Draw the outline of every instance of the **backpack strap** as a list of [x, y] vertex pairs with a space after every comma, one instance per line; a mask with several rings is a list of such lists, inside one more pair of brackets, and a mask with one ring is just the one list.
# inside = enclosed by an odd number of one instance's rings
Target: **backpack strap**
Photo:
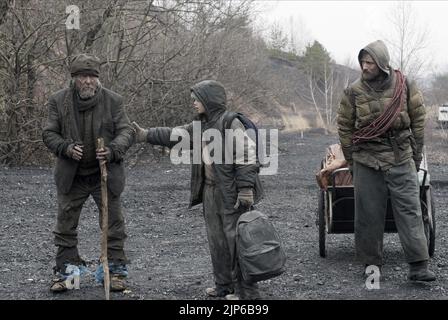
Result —
[[[226, 133], [225, 135], [226, 130], [231, 128], [232, 121], [237, 117], [237, 114], [235, 112], [231, 111], [225, 111], [222, 123], [222, 128], [221, 133], [223, 141], [225, 141]], [[223, 160], [225, 157], [225, 147], [224, 149], [223, 147], [222, 152]]]
[[234, 119], [238, 117], [238, 113], [231, 111], [226, 111], [226, 114], [224, 115], [223, 122], [223, 133], [225, 132], [224, 130], [232, 128], [231, 127], [231, 125]]
[[[247, 122], [251, 123], [251, 126], [253, 126], [255, 130], [256, 156], [256, 160], [260, 167], [263, 166], [260, 161], [258, 151], [259, 153], [259, 144], [261, 144], [261, 141], [259, 141], [258, 132], [257, 128], [253, 122], [243, 114], [238, 112], [228, 111], [227, 110], [225, 116], [224, 114], [223, 123], [223, 127], [222, 134], [224, 138], [225, 136], [225, 130], [227, 129], [231, 129], [232, 122], [237, 118], [241, 121], [246, 131], [247, 127], [246, 126]], [[250, 210], [254, 210], [253, 206], [252, 208], [251, 206]], [[259, 173], [259, 169], [258, 167], [258, 171]], [[254, 137], [249, 137], [252, 138]]]

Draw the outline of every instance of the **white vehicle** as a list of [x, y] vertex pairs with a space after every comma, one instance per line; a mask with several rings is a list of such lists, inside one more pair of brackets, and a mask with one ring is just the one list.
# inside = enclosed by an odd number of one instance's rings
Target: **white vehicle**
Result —
[[441, 124], [448, 124], [448, 103], [446, 103], [440, 106], [439, 105], [439, 109], [438, 122]]

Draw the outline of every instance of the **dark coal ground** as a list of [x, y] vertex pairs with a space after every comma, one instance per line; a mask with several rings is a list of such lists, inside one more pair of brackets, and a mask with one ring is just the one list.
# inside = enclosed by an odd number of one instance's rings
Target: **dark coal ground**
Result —
[[[367, 290], [361, 275], [362, 269], [355, 260], [353, 234], [327, 236], [327, 258], [320, 258], [318, 251], [318, 230], [315, 223], [316, 218], [318, 189], [314, 175], [328, 145], [337, 142], [336, 136], [327, 136], [317, 133], [305, 133], [303, 139], [299, 133], [281, 133], [279, 139], [279, 172], [275, 175], [262, 177], [267, 196], [257, 208], [268, 214], [281, 235], [288, 255], [287, 270], [283, 275], [260, 283], [262, 298], [272, 300], [360, 299], [447, 299], [448, 281], [447, 239], [448, 143], [438, 134], [428, 140], [428, 156], [430, 173], [433, 182], [437, 221], [436, 254], [429, 264], [437, 276], [437, 281], [429, 284], [411, 283], [406, 280], [407, 267], [397, 234], [385, 234], [385, 263], [380, 290]], [[126, 243], [126, 250], [131, 262], [129, 266], [129, 289], [123, 293], [111, 293], [111, 299], [153, 300], [206, 299], [204, 289], [214, 284], [201, 206], [188, 210], [190, 168], [185, 165], [172, 165], [168, 157], [156, 158], [149, 156], [136, 163], [132, 157], [128, 162], [126, 188], [122, 196], [123, 210], [126, 218], [128, 239]], [[55, 187], [51, 167], [0, 168], [0, 300], [27, 299], [51, 300], [72, 299], [104, 299], [103, 287], [95, 282], [93, 275], [81, 277], [81, 289], [55, 295], [49, 291], [55, 252], [52, 240], [52, 233], [57, 211]], [[79, 228], [80, 252], [93, 272], [99, 256], [100, 238], [97, 207], [90, 198], [82, 213]]]

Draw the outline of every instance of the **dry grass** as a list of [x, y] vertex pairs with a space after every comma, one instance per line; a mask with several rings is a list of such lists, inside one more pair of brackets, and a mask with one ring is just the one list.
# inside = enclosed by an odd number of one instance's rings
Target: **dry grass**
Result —
[[312, 128], [311, 127], [308, 120], [306, 119], [299, 113], [300, 114], [295, 114], [283, 115], [282, 113], [282, 118], [284, 125], [284, 131], [287, 132], [298, 131], [302, 131], [308, 129]]

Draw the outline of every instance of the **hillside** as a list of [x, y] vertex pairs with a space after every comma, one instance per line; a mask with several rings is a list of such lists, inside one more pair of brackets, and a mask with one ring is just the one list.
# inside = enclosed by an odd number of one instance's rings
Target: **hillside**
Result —
[[[245, 111], [253, 115], [256, 121], [258, 120], [261, 125], [276, 127], [287, 131], [304, 130], [323, 127], [312, 99], [310, 88], [309, 78], [306, 73], [302, 62], [299, 58], [294, 60], [281, 57], [270, 56], [264, 61], [263, 71], [258, 81], [264, 90], [264, 94], [263, 98], [256, 101], [249, 105]], [[341, 94], [344, 88], [358, 77], [359, 73], [354, 70], [344, 66], [336, 64], [332, 64], [333, 76], [332, 84], [334, 88], [333, 94], [327, 94], [328, 98], [332, 100], [330, 113], [333, 120]], [[325, 116], [325, 97], [316, 86], [314, 90], [315, 99], [320, 111]]]

